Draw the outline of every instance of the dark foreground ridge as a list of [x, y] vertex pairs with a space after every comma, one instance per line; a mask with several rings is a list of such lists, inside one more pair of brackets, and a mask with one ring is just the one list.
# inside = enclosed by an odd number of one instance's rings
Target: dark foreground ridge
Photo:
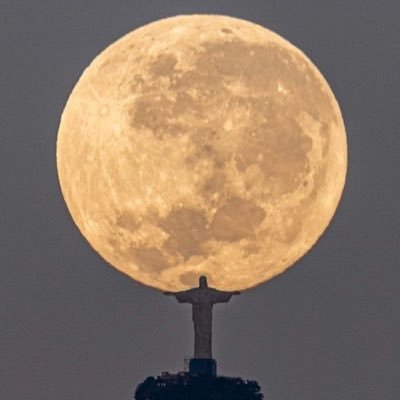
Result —
[[235, 378], [211, 376], [192, 376], [187, 372], [181, 372], [177, 374], [172, 374], [165, 372], [156, 378], [152, 377], [148, 377], [144, 382], [138, 385], [135, 394], [135, 400], [261, 400], [265, 398], [260, 391], [260, 387], [257, 382]]

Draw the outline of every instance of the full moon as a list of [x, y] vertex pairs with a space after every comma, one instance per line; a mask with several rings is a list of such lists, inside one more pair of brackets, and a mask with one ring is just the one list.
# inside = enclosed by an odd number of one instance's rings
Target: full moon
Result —
[[345, 129], [339, 106], [327, 82], [315, 66], [300, 50], [278, 35], [259, 25], [231, 17], [211, 15], [193, 15], [167, 18], [136, 29], [115, 42], [98, 55], [83, 73], [71, 94], [62, 115], [57, 142], [57, 166], [62, 192], [74, 222], [93, 248], [111, 265], [141, 283], [162, 290], [182, 290], [196, 286], [199, 275], [207, 275], [210, 285], [223, 290], [244, 290], [265, 282], [290, 267], [314, 245], [333, 217], [343, 191], [347, 166], [347, 149]]

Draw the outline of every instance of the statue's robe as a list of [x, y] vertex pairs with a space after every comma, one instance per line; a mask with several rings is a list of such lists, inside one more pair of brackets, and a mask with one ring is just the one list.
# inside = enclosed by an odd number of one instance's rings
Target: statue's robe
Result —
[[212, 308], [214, 304], [228, 302], [232, 296], [233, 292], [228, 292], [220, 291], [216, 289], [207, 287], [200, 287], [185, 291], [173, 293], [174, 295], [180, 303], [188, 303], [192, 304], [192, 318], [194, 323], [195, 339], [195, 358], [212, 359]]

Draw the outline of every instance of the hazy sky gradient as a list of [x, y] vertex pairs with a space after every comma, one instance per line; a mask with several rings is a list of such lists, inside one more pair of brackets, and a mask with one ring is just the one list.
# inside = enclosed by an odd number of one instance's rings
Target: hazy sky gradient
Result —
[[55, 162], [56, 137], [61, 114], [68, 96], [83, 70], [100, 51], [127, 32], [154, 20], [179, 14], [208, 13], [224, 14], [249, 20], [270, 28], [303, 50], [319, 68], [330, 84], [341, 106], [347, 130], [349, 147], [349, 171], [343, 199], [332, 224], [311, 252], [286, 273], [224, 305], [216, 305], [214, 349], [220, 373], [258, 380], [268, 400], [394, 400], [400, 398], [399, 368], [400, 326], [399, 212], [400, 40], [400, 1], [294, 1], [290, 0], [196, 1], [49, 0], [33, 1], [12, 0], [0, 4], [1, 77], [0, 104], [1, 121], [0, 146], [0, 249], [2, 258], [0, 312], [0, 398], [6, 400], [132, 399], [136, 384], [148, 376], [182, 369], [184, 355], [192, 353], [193, 334], [190, 308], [136, 283], [107, 265], [90, 247], [74, 225], [60, 193]]

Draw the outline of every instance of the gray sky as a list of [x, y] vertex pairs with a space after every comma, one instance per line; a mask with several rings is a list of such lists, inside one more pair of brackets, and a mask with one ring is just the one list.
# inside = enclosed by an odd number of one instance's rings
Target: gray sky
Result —
[[272, 29], [302, 49], [320, 69], [330, 84], [341, 106], [347, 129], [349, 149], [349, 170], [344, 196], [332, 224], [312, 251], [287, 272], [224, 305], [216, 306], [214, 350], [221, 374], [256, 379], [270, 400], [392, 400], [400, 398], [399, 368], [400, 326], [399, 212], [400, 40], [400, 4], [397, 0], [311, 1], [273, 0], [215, 1], [42, 0], [38, 1], [2, 0], [0, 4], [1, 77], [0, 104], [1, 122], [0, 145], [0, 249], [2, 258], [0, 308], [0, 398], [10, 400], [131, 399], [135, 386], [147, 376], [182, 369], [184, 355], [191, 354], [193, 337], [190, 306], [183, 306], [153, 290], [136, 283], [107, 265], [90, 247], [72, 222], [60, 193], [55, 162], [55, 144], [60, 117], [68, 95], [85, 67], [101, 50], [124, 34], [144, 24], [167, 16], [196, 13], [224, 14], [250, 20]]

